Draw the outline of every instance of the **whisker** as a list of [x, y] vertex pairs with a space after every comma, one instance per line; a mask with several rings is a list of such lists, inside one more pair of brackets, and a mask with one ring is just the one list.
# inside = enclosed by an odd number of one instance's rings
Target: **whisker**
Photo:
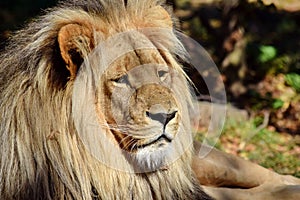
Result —
[[130, 139], [131, 140], [127, 141], [126, 146], [126, 148], [130, 147], [132, 143], [133, 144], [135, 141], [135, 139], [134, 138], [130, 138]]
[[[130, 139], [124, 146], [125, 149], [129, 149], [128, 148], [133, 146], [134, 145], [136, 144], [136, 140], [134, 138], [130, 138]], [[129, 148], [131, 149], [133, 148]]]
[[121, 140], [119, 143], [119, 146], [121, 144], [129, 138], [131, 137], [128, 135], [126, 136], [122, 139]]
[[134, 150], [138, 149], [137, 144], [138, 143], [134, 143], [131, 148], [130, 151], [134, 151]]

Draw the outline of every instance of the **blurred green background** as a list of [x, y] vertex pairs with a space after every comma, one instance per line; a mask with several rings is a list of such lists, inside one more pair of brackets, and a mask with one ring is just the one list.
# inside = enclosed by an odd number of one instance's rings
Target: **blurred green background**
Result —
[[[173, 7], [176, 16], [179, 20], [179, 26], [182, 31], [200, 43], [211, 55], [218, 67], [222, 75], [220, 79], [225, 83], [229, 105], [234, 107], [241, 113], [247, 113], [246, 117], [240, 118], [239, 114], [235, 117], [228, 117], [221, 137], [216, 146], [225, 151], [238, 155], [281, 173], [295, 175], [300, 177], [300, 0], [294, 0], [171, 0], [167, 0]], [[0, 5], [0, 50], [4, 50], [7, 39], [17, 30], [21, 28], [37, 15], [43, 13], [45, 9], [56, 4], [58, 0], [1, 0]], [[202, 95], [209, 95], [203, 86], [200, 75], [192, 75], [192, 79]], [[201, 140], [206, 130], [205, 125], [199, 128], [196, 138]]]

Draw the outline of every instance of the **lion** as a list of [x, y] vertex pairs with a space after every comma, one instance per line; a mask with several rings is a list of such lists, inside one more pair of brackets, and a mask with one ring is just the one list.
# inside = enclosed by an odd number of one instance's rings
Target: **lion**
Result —
[[60, 4], [29, 24], [26, 28], [17, 32], [0, 56], [0, 146], [2, 153], [0, 160], [0, 199], [205, 199], [247, 199], [251, 198], [264, 199], [279, 199], [283, 197], [299, 198], [299, 180], [292, 177], [283, 177], [259, 166], [213, 149], [204, 160], [197, 156], [200, 147], [198, 143], [193, 143], [189, 114], [194, 109], [190, 92], [190, 81], [184, 72], [182, 64], [186, 53], [173, 31], [176, 23], [168, 6], [163, 2], [155, 0], [140, 1], [136, 0], [113, 0], [109, 1], [99, 0], [70, 0]]
[[[211, 199], [202, 189], [191, 168], [193, 152], [192, 137], [189, 128], [189, 121], [186, 117], [190, 105], [189, 88], [187, 78], [175, 56], [179, 42], [172, 31], [173, 25], [172, 17], [162, 3], [156, 0], [140, 1], [133, 0], [125, 1], [80, 0], [65, 2], [50, 10], [43, 16], [29, 24], [27, 28], [20, 31], [14, 36], [1, 57], [1, 94], [0, 98], [1, 124], [0, 128], [1, 138], [0, 146], [2, 153], [0, 164], [0, 193], [1, 199]], [[124, 54], [114, 56], [115, 49], [127, 49]], [[150, 79], [146, 84], [140, 79], [141, 73]], [[102, 63], [110, 56], [113, 58], [107, 66]], [[107, 57], [100, 53], [104, 45]], [[161, 43], [156, 38], [163, 38]]]

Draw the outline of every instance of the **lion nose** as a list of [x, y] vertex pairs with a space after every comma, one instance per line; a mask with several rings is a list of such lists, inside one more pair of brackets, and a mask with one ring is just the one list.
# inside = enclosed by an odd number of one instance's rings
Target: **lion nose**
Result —
[[148, 117], [153, 120], [157, 121], [163, 124], [163, 125], [167, 125], [169, 122], [170, 121], [176, 116], [177, 111], [175, 111], [171, 113], [167, 114], [169, 113], [156, 113], [154, 114], [147, 111], [146, 112], [147, 117]]

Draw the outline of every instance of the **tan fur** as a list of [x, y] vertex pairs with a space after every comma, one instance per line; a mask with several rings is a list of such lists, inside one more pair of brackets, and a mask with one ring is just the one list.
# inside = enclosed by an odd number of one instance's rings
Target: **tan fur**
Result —
[[[83, 144], [75, 127], [76, 116], [72, 112], [72, 96], [77, 73], [82, 62], [96, 46], [114, 34], [129, 30], [153, 27], [172, 29], [171, 17], [163, 7], [155, 0], [140, 1], [136, 0], [128, 0], [126, 7], [123, 1], [114, 1], [88, 0], [86, 1], [71, 1], [53, 9], [21, 31], [12, 39], [5, 52], [1, 55], [0, 72], [0, 110], [1, 114], [0, 139], [1, 156], [0, 161], [0, 199], [157, 199], [210, 199], [201, 190], [193, 174], [190, 166], [193, 152], [192, 145], [188, 143], [187, 138], [191, 138], [188, 127], [189, 122], [184, 120], [178, 101], [183, 102], [186, 107], [190, 100], [184, 101], [177, 99], [170, 90], [157, 86], [149, 86], [148, 92], [135, 95], [148, 99], [150, 89], [160, 91], [166, 99], [172, 99], [170, 104], [162, 102], [164, 98], [150, 98], [150, 104], [162, 103], [168, 109], [176, 108], [180, 110], [174, 126], [176, 131], [180, 118], [186, 129], [179, 133], [177, 145], [182, 145], [186, 150], [177, 160], [167, 166], [161, 166], [158, 170], [145, 173], [130, 173], [126, 171], [118, 170], [106, 165], [93, 157]], [[131, 54], [126, 54], [112, 65], [106, 73], [117, 78], [119, 71], [117, 62], [121, 62], [127, 71], [137, 64], [145, 64], [153, 62], [166, 65], [179, 73], [178, 82], [173, 89], [179, 93], [184, 93], [184, 100], [188, 95], [188, 88], [183, 71], [174, 58], [173, 53], [177, 51], [177, 40], [167, 35], [160, 35], [166, 40], [165, 45], [169, 51], [154, 50], [137, 52], [138, 57]], [[99, 77], [100, 83], [96, 86], [97, 94], [96, 102], [98, 122], [101, 126], [107, 124], [114, 123], [112, 109], [107, 102], [111, 100], [111, 92], [114, 86], [109, 81], [108, 76]], [[113, 157], [126, 169], [134, 170], [130, 164], [125, 160], [123, 154], [113, 154], [126, 145], [117, 140], [122, 140], [122, 133], [113, 131], [107, 126], [103, 130], [103, 136], [116, 141], [116, 145], [112, 151], [102, 148], [104, 160]], [[142, 110], [146, 109], [144, 104], [139, 104], [135, 98], [131, 100], [132, 115], [138, 125], [138, 118], [144, 119], [134, 112], [134, 105], [140, 105]], [[78, 114], [86, 112], [81, 109]], [[141, 140], [142, 145], [146, 140]]]

